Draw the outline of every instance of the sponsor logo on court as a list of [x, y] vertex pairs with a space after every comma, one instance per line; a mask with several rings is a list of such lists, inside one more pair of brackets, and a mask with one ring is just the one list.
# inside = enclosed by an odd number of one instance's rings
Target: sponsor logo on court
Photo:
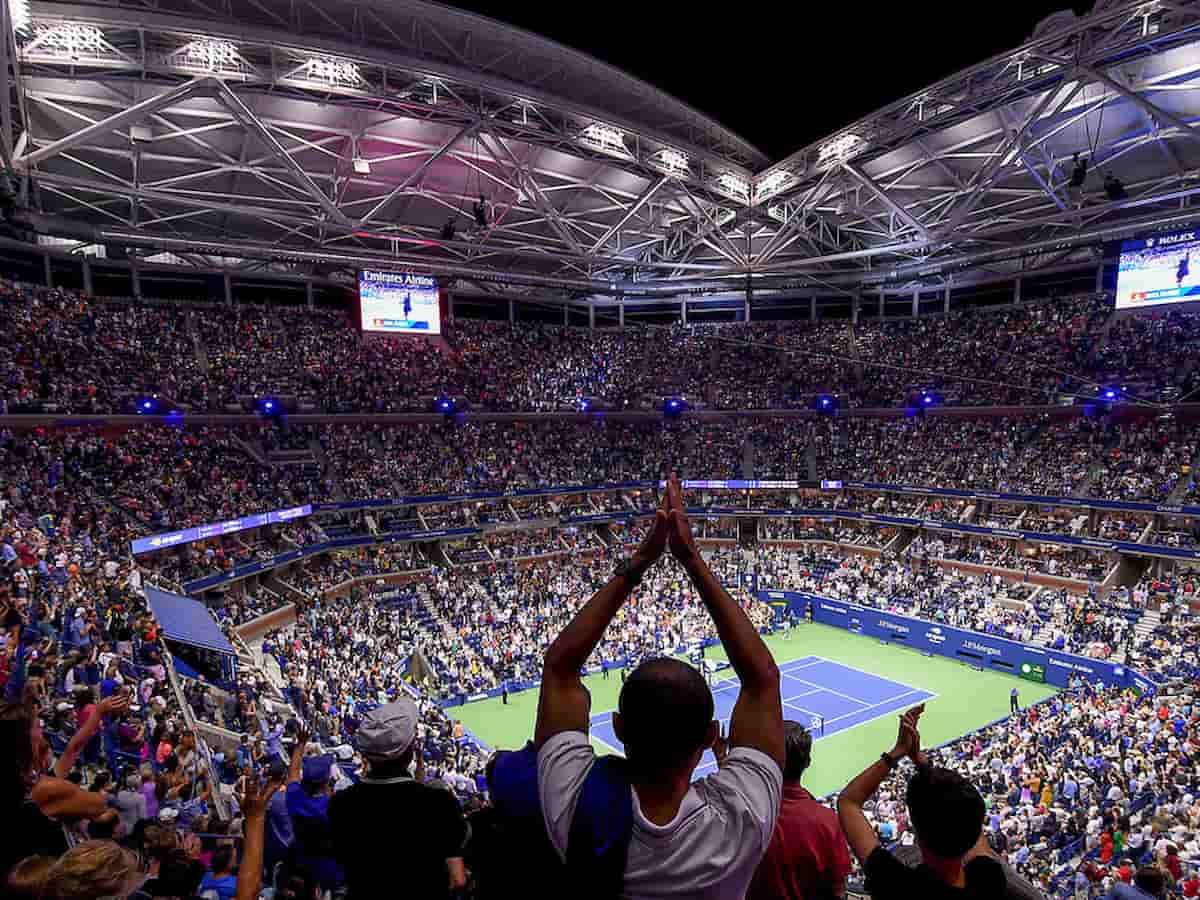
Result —
[[1088, 674], [1095, 674], [1095, 670], [1092, 667], [1053, 657], [1048, 657], [1049, 665], [1077, 671]]
[[1001, 649], [981, 644], [975, 641], [963, 641], [963, 648], [987, 655], [992, 656], [999, 656], [1003, 654]]

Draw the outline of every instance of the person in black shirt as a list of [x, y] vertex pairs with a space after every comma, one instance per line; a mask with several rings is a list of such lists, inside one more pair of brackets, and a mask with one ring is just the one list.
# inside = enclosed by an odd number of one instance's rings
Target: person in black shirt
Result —
[[[896, 745], [849, 783], [838, 798], [838, 815], [845, 837], [866, 874], [866, 889], [874, 900], [906, 900], [918, 897], [928, 900], [1000, 900], [1005, 894], [1006, 883], [1003, 869], [987, 850], [981, 838], [985, 811], [983, 799], [975, 788], [955, 771], [930, 766], [921, 748], [917, 723], [924, 710], [923, 704], [907, 711], [901, 718]], [[923, 863], [918, 868], [908, 868], [880, 844], [877, 834], [864, 814], [863, 806], [905, 756], [911, 758], [918, 768], [908, 784], [906, 802]]]
[[[470, 832], [454, 795], [445, 789], [428, 786], [408, 774], [418, 749], [415, 740], [419, 713], [413, 701], [403, 698], [370, 711], [363, 719], [357, 732], [357, 745], [369, 768], [360, 783], [333, 795], [327, 806], [334, 856], [344, 871], [351, 900], [395, 896], [398, 885], [402, 885], [405, 896], [434, 900], [466, 885], [463, 853]], [[408, 823], [401, 834], [380, 824], [384, 821]]]

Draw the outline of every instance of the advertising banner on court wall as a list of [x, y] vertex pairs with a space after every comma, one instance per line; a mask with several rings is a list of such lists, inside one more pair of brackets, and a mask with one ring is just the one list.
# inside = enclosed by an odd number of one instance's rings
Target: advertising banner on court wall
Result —
[[1043, 670], [1046, 683], [1065, 688], [1071, 675], [1077, 674], [1092, 682], [1102, 682], [1108, 686], [1134, 687], [1144, 692], [1153, 692], [1154, 688], [1149, 679], [1116, 663], [1079, 656], [982, 633], [970, 631], [806, 593], [785, 591], [763, 591], [758, 594], [760, 600], [770, 603], [786, 599], [793, 614], [802, 619], [811, 604], [813, 621], [837, 627], [923, 652], [951, 658], [971, 665], [1020, 677], [1028, 666], [1030, 670]]

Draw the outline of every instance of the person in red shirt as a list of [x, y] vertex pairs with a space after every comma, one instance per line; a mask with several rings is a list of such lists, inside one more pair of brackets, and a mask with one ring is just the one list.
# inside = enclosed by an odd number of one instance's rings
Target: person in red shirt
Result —
[[1183, 875], [1182, 862], [1178, 854], [1178, 848], [1174, 845], [1167, 846], [1167, 854], [1163, 862], [1164, 866], [1170, 874], [1173, 882], [1177, 883]]
[[801, 900], [812, 897], [845, 897], [846, 880], [851, 870], [849, 849], [835, 812], [817, 802], [801, 784], [801, 777], [811, 763], [812, 737], [803, 726], [793, 721], [784, 721], [785, 751], [782, 800], [773, 835], [765, 856], [760, 863], [746, 896], [747, 900]]
[[1200, 875], [1194, 869], [1181, 884], [1182, 893], [1185, 898], [1193, 898], [1200, 897]]

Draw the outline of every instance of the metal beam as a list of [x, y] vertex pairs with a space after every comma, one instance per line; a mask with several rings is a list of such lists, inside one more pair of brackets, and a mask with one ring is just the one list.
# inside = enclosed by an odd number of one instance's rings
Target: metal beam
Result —
[[595, 253], [602, 247], [630, 221], [633, 217], [654, 195], [662, 186], [670, 180], [668, 176], [664, 176], [659, 180], [650, 185], [626, 211], [624, 215], [603, 234], [589, 249], [589, 253]]
[[360, 221], [360, 225], [365, 225], [374, 219], [398, 196], [422, 178], [429, 168], [460, 141], [474, 133], [480, 127], [480, 122], [476, 121], [460, 130], [436, 149], [429, 157], [371, 209]]
[[1026, 134], [1041, 117], [1045, 109], [1057, 94], [1058, 90], [1046, 90], [1019, 128], [1006, 137], [995, 150], [992, 158], [975, 176], [970, 183], [969, 192], [959, 208], [953, 211], [948, 222], [943, 226], [937, 227], [940, 233], [948, 236], [954, 232], [982, 199], [983, 195], [988, 189], [998, 171], [1023, 151], [1023, 142]]
[[867, 175], [851, 163], [845, 161], [841, 167], [858, 183], [864, 187], [887, 207], [894, 214], [924, 238], [929, 239], [930, 235], [925, 226], [921, 223], [904, 208], [893, 200], [883, 188]]
[[191, 81], [154, 96], [83, 128], [63, 138], [14, 159], [14, 167], [19, 171], [28, 172], [45, 160], [87, 143], [93, 139], [114, 131], [119, 131], [152, 115], [165, 108], [194, 96], [215, 93], [221, 86], [220, 79], [209, 76]]
[[1100, 70], [1086, 67], [1079, 67], [1079, 71], [1106, 86], [1140, 107], [1157, 120], [1166, 122], [1180, 129], [1185, 136], [1200, 140], [1200, 131], [1174, 114], [1154, 104], [1133, 90], [1125, 86]]
[[[581, 258], [586, 256], [583, 247], [563, 222], [558, 210], [550, 203], [536, 181], [513, 155], [506, 145], [485, 126], [481, 126], [480, 143], [486, 147], [497, 163], [512, 167], [522, 188], [546, 218], [547, 222], [567, 247]], [[491, 139], [491, 146], [484, 140], [485, 136]]]
[[283, 147], [269, 130], [224, 81], [217, 80], [218, 88], [217, 97], [244, 126], [257, 136], [291, 173], [306, 193], [316, 200], [329, 218], [342, 224], [349, 224], [350, 220], [312, 179], [300, 164]]

